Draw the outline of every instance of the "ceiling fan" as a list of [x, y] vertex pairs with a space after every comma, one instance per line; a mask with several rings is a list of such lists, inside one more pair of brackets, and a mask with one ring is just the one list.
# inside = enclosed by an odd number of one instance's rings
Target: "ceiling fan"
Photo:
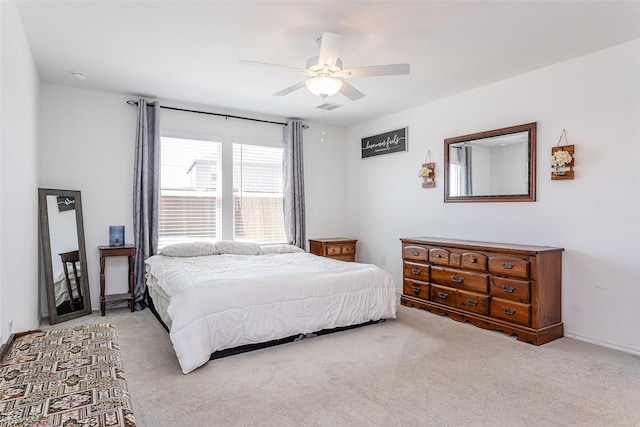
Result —
[[362, 67], [342, 69], [342, 61], [339, 57], [342, 43], [344, 36], [328, 32], [324, 32], [317, 42], [320, 49], [319, 55], [311, 57], [307, 60], [305, 69], [286, 66], [246, 60], [241, 60], [240, 64], [254, 65], [297, 72], [309, 76], [309, 78], [273, 94], [275, 96], [283, 96], [302, 88], [306, 86], [311, 92], [324, 98], [335, 94], [339, 92], [351, 100], [355, 101], [365, 96], [364, 94], [345, 81], [343, 78], [409, 74], [410, 65], [406, 63]]

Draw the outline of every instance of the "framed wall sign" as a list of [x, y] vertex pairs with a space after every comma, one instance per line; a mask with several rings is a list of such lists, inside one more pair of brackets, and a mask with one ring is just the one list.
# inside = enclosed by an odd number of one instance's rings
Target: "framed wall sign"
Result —
[[361, 142], [362, 158], [403, 151], [407, 151], [407, 134], [408, 128], [406, 127], [400, 129], [373, 136], [362, 138]]

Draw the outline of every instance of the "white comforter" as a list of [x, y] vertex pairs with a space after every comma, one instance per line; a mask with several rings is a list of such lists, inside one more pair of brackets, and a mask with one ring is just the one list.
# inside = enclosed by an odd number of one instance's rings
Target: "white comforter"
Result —
[[158, 287], [170, 298], [168, 313], [172, 321], [170, 337], [183, 372], [188, 373], [207, 362], [211, 353], [222, 349], [263, 342], [326, 329], [357, 324], [396, 316], [396, 289], [391, 275], [374, 265], [343, 262], [304, 253], [260, 255], [217, 255], [179, 258], [156, 255], [146, 261], [149, 286]]

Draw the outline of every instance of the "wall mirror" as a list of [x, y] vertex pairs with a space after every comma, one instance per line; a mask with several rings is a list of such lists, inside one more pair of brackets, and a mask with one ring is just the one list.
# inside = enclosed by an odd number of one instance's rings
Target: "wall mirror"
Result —
[[88, 282], [81, 196], [80, 191], [49, 189], [40, 189], [39, 190], [39, 210], [42, 251], [48, 307], [49, 319], [50, 324], [55, 324], [91, 313], [91, 302]]
[[536, 177], [536, 122], [468, 135], [445, 139], [444, 143], [445, 165], [444, 181], [445, 185], [445, 202], [486, 202], [509, 201], [535, 201]]

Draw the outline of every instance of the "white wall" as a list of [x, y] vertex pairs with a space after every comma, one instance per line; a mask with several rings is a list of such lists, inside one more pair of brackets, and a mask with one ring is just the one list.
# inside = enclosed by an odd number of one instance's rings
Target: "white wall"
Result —
[[[563, 247], [563, 317], [566, 335], [640, 354], [640, 220], [639, 174], [637, 164], [640, 154], [640, 38], [627, 43], [363, 124], [348, 129], [347, 191], [349, 231], [358, 240], [359, 261], [379, 263], [381, 255], [386, 255], [385, 269], [393, 274], [397, 287], [401, 286], [400, 237], [431, 236]], [[537, 151], [537, 203], [443, 203], [443, 139], [525, 123], [538, 122]], [[409, 126], [409, 151], [366, 159], [360, 159], [360, 137]], [[550, 154], [564, 128], [570, 144], [576, 145], [575, 181], [550, 181]], [[428, 149], [436, 164], [436, 189], [422, 189], [417, 173]]]
[[307, 239], [333, 237], [347, 237], [346, 204], [347, 193], [346, 182], [346, 129], [319, 124], [309, 123], [309, 127], [304, 133], [305, 199], [307, 235]]
[[[0, 254], [0, 342], [5, 343], [11, 332], [35, 329], [39, 326], [37, 263], [39, 249], [37, 229], [38, 220], [37, 183], [37, 155], [36, 150], [38, 131], [39, 78], [15, 3], [11, 1], [1, 1], [0, 5], [1, 25], [0, 73], [1, 77], [0, 96]], [[8, 330], [10, 320], [13, 324], [12, 331]]]
[[[133, 240], [132, 215], [133, 143], [136, 127], [136, 114], [134, 109], [126, 104], [127, 97], [123, 95], [73, 88], [43, 83], [41, 93], [41, 134], [39, 146], [39, 187], [81, 191], [88, 273], [93, 310], [99, 308], [99, 259], [98, 246], [108, 244], [109, 225], [125, 225], [125, 241], [130, 244]], [[123, 257], [107, 259], [106, 278], [108, 293], [126, 292], [127, 284], [127, 260]], [[47, 312], [45, 286], [41, 280], [40, 287], [42, 297], [41, 308], [43, 314]]]
[[[93, 310], [99, 308], [99, 257], [97, 246], [108, 244], [108, 225], [125, 225], [125, 242], [133, 242], [132, 207], [132, 190], [136, 117], [136, 108], [125, 103], [134, 96], [74, 88], [44, 82], [42, 89], [40, 163], [39, 187], [80, 190], [82, 195], [88, 271]], [[345, 210], [346, 189], [343, 184], [345, 180], [345, 129], [318, 125], [311, 123], [304, 136], [307, 224], [307, 237], [318, 237], [346, 231]], [[166, 135], [209, 139], [213, 138], [255, 140], [282, 139], [282, 126], [265, 124], [198, 114], [161, 110], [161, 132]], [[126, 258], [107, 259], [106, 282], [108, 293], [125, 292], [127, 284]], [[239, 115], [244, 113], [216, 110], [211, 107], [172, 104], [176, 106]], [[326, 132], [323, 144], [319, 140], [323, 128]], [[277, 121], [286, 119], [251, 116]], [[40, 308], [46, 313], [46, 300]], [[44, 284], [40, 285], [44, 296]]]

